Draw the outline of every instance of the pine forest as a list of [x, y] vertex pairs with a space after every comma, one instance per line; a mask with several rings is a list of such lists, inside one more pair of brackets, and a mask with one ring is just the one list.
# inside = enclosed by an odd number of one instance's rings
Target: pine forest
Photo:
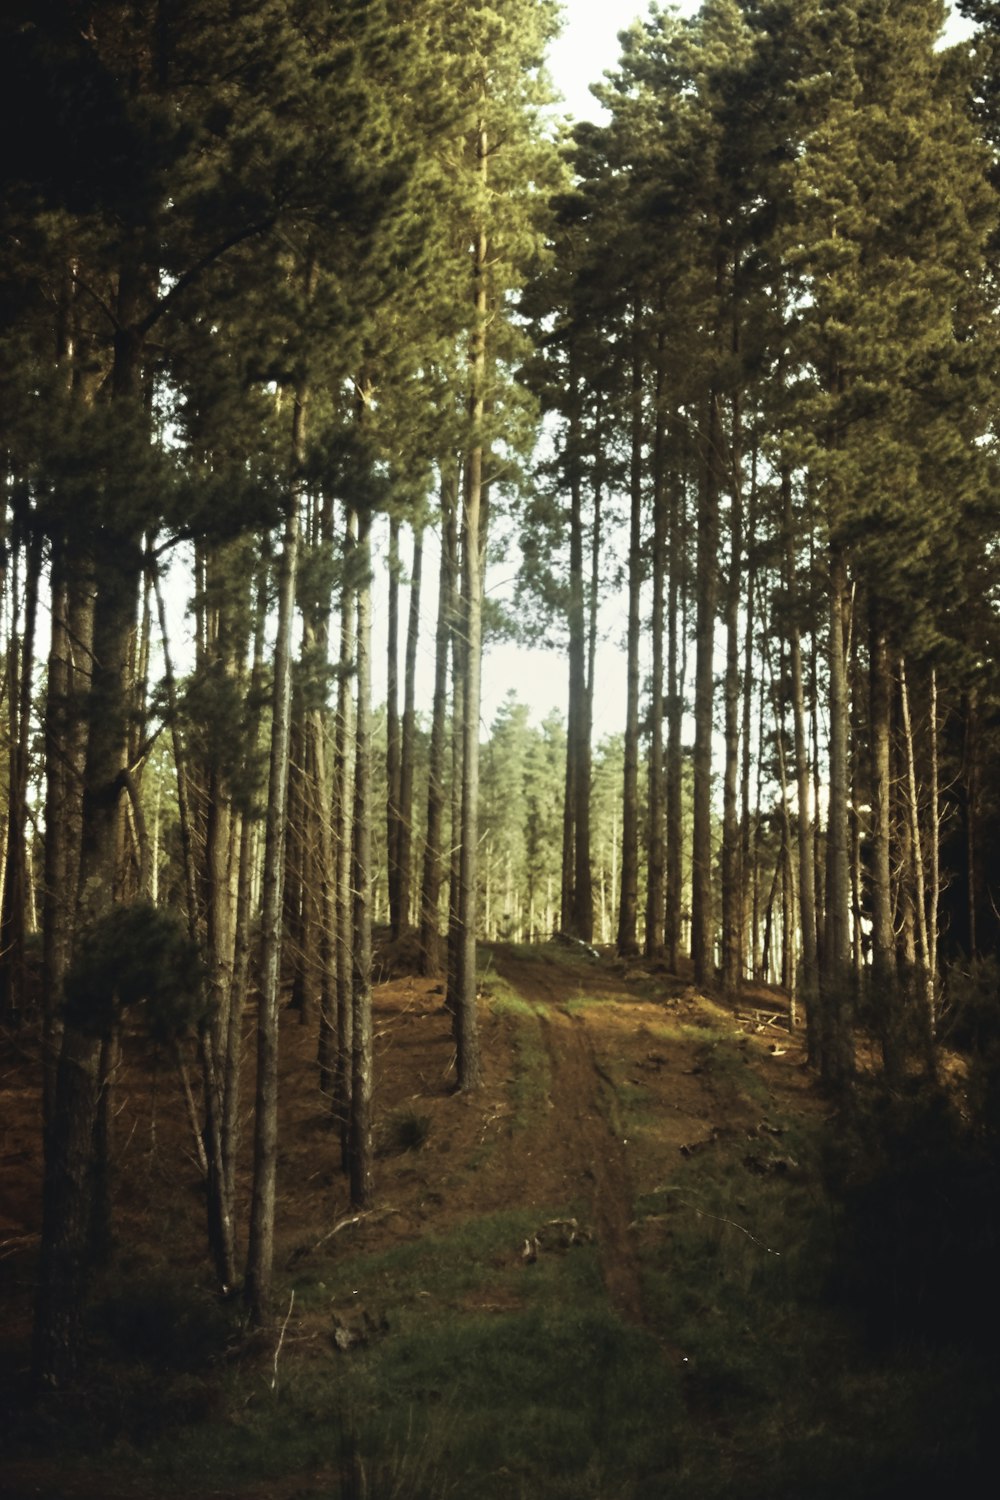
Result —
[[[914, 1497], [980, 1487], [1000, 1390], [991, 1338], [1000, 1250], [1000, 3], [958, 0], [965, 41], [949, 41], [944, 0], [715, 0], [622, 13], [590, 122], [565, 113], [547, 63], [566, 17], [554, 0], [9, 0], [0, 16], [0, 1325], [0, 1489], [6, 1495], [347, 1500], [722, 1500]], [[493, 695], [501, 651], [524, 685]]]

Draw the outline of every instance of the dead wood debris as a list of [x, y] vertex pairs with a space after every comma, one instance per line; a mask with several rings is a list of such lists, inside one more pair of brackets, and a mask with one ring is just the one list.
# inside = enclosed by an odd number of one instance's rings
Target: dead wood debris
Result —
[[592, 1242], [593, 1234], [589, 1227], [580, 1225], [576, 1218], [558, 1219], [547, 1220], [543, 1225], [524, 1241], [521, 1257], [525, 1264], [535, 1263], [540, 1252], [550, 1252], [565, 1253], [571, 1246]]

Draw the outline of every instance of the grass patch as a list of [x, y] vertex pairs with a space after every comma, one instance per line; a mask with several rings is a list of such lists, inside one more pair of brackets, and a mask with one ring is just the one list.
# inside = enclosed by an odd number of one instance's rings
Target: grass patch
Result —
[[580, 995], [566, 1001], [564, 1007], [568, 1013], [575, 1014], [602, 1009], [614, 1003], [614, 997], [609, 995], [592, 996]]
[[142, 1434], [119, 1442], [122, 1463], [141, 1470], [157, 1493], [197, 1472], [201, 1488], [237, 1487], [295, 1473], [336, 1475], [324, 1488], [304, 1490], [302, 1495], [433, 1500], [448, 1495], [481, 1497], [550, 1496], [563, 1500], [601, 1500], [659, 1494], [664, 1475], [676, 1468], [684, 1410], [678, 1382], [655, 1338], [625, 1324], [608, 1308], [595, 1247], [586, 1243], [523, 1265], [516, 1248], [554, 1209], [469, 1220], [454, 1232], [374, 1256], [354, 1255], [328, 1268], [323, 1294], [330, 1306], [356, 1297], [373, 1311], [379, 1332], [356, 1348], [335, 1352], [322, 1324], [323, 1301], [312, 1282], [297, 1306], [275, 1384], [271, 1349], [249, 1352], [224, 1375], [225, 1418]]
[[489, 1003], [496, 1013], [505, 1017], [513, 1023], [513, 1041], [515, 1068], [509, 1094], [512, 1110], [512, 1128], [519, 1132], [531, 1128], [545, 1108], [551, 1086], [551, 1063], [543, 1040], [540, 1022], [541, 1011], [520, 996], [505, 981], [494, 975], [489, 982]]

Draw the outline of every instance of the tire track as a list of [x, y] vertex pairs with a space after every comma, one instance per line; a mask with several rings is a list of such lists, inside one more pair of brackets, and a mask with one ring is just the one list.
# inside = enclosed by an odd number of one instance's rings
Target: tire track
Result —
[[625, 1321], [645, 1327], [640, 1271], [629, 1228], [632, 1218], [633, 1192], [626, 1145], [612, 1128], [607, 1091], [585, 1022], [560, 1008], [538, 1017], [551, 1065], [551, 1095], [554, 1111], [550, 1134], [560, 1137], [559, 1150], [571, 1152], [573, 1174], [577, 1175], [595, 1237], [602, 1277], [611, 1305]]

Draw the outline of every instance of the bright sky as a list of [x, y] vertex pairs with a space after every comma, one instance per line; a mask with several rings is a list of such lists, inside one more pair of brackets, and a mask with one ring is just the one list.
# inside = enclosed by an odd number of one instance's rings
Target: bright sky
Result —
[[[565, 111], [578, 119], [600, 117], [600, 107], [589, 91], [589, 84], [600, 81], [605, 71], [616, 67], [619, 58], [618, 33], [628, 27], [637, 15], [647, 15], [648, 7], [639, 0], [563, 0], [565, 19], [564, 30], [550, 52], [549, 69], [557, 88], [565, 97]], [[698, 9], [699, 0], [678, 0], [676, 7], [679, 14], [690, 15]]]
[[[566, 100], [565, 111], [577, 118], [598, 118], [602, 111], [589, 91], [590, 84], [599, 81], [606, 70], [615, 68], [619, 58], [618, 33], [628, 27], [636, 16], [648, 14], [648, 6], [640, 0], [563, 0], [565, 19], [564, 31], [550, 52], [549, 69], [557, 87]], [[972, 32], [972, 26], [954, 12], [947, 25], [945, 39], [951, 43]], [[691, 15], [699, 9], [700, 0], [675, 0], [674, 9], [681, 15]]]

